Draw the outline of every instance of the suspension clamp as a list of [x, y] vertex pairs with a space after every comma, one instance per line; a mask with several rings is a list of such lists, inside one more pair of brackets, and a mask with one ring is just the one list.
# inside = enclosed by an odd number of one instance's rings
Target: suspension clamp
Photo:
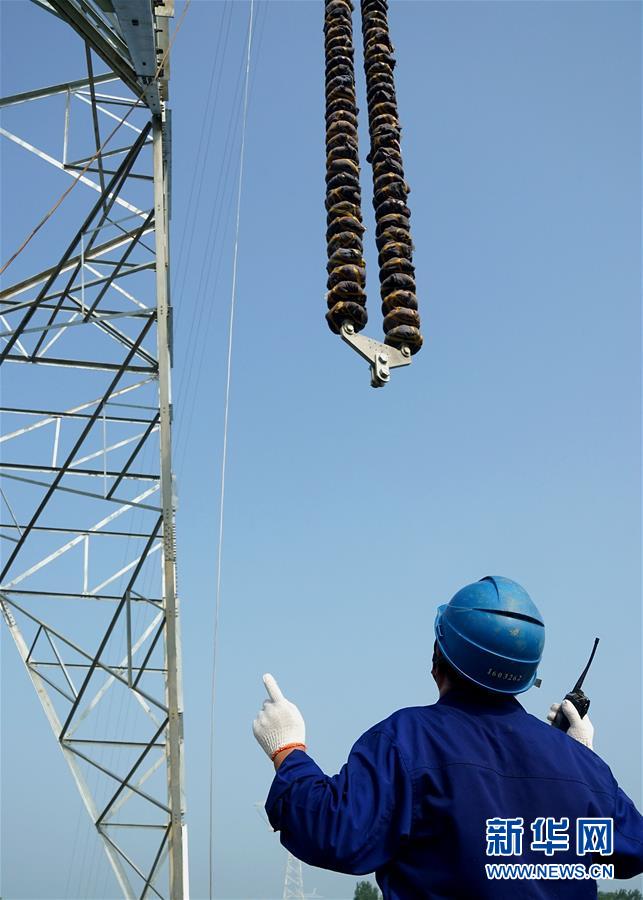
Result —
[[385, 386], [390, 381], [390, 370], [397, 367], [406, 366], [411, 363], [411, 351], [406, 345], [399, 349], [356, 333], [352, 322], [344, 322], [341, 327], [340, 336], [348, 344], [364, 359], [370, 364], [371, 378], [371, 386], [376, 388]]

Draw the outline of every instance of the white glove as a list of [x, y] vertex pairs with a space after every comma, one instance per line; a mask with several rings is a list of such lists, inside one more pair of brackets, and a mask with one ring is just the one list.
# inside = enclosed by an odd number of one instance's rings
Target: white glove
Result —
[[264, 674], [263, 681], [269, 696], [264, 702], [261, 709], [253, 723], [253, 733], [261, 747], [272, 760], [282, 750], [297, 747], [305, 750], [305, 724], [302, 716], [297, 706], [284, 697], [274, 677], [270, 674]]
[[[582, 718], [573, 704], [569, 700], [565, 699], [562, 703], [562, 711], [570, 723], [567, 734], [575, 740], [593, 750], [594, 727], [588, 715]], [[561, 707], [561, 703], [553, 703], [546, 718], [552, 723]]]

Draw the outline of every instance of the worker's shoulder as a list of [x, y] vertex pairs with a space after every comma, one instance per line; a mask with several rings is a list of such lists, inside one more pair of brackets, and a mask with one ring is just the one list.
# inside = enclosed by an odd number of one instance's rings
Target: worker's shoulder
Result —
[[561, 730], [553, 727], [530, 713], [526, 713], [524, 719], [528, 727], [538, 739], [539, 744], [546, 744], [555, 753], [562, 753], [566, 755], [570, 755], [587, 770], [593, 771], [598, 775], [604, 777], [606, 781], [615, 781], [613, 774], [607, 763], [593, 751]]
[[431, 717], [431, 711], [437, 709], [437, 704], [431, 705], [406, 707], [396, 710], [385, 719], [372, 726], [362, 737], [367, 738], [375, 738], [379, 735], [386, 737], [394, 741], [402, 734], [419, 727], [425, 727], [427, 722]]
[[373, 725], [365, 734], [370, 735], [382, 734], [394, 738], [396, 734], [415, 728], [425, 728], [430, 725], [437, 725], [438, 721], [450, 718], [454, 713], [455, 708], [436, 702], [432, 704], [403, 707], [393, 712], [386, 718]]
[[[406, 707], [396, 711], [370, 728], [360, 739], [368, 744], [394, 744], [414, 770], [419, 764], [434, 767], [452, 764], [454, 760], [483, 765], [499, 764], [506, 775], [551, 778], [551, 767], [555, 760], [556, 779], [583, 783], [593, 791], [613, 796], [618, 785], [608, 764], [591, 750], [528, 712], [515, 700], [506, 704], [501, 713], [438, 702], [430, 705]], [[497, 749], [500, 745], [505, 748], [502, 764]]]

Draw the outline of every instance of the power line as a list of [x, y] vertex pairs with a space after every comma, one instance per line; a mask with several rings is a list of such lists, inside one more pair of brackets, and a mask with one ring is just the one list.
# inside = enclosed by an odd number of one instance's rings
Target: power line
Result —
[[[176, 458], [177, 473], [182, 471], [194, 414], [212, 323], [213, 303], [208, 301], [209, 297], [216, 298], [221, 266], [225, 253], [222, 245], [227, 237], [228, 218], [233, 208], [234, 195], [233, 182], [230, 177], [237, 130], [241, 116], [240, 100], [242, 96], [244, 60], [242, 55], [230, 112], [213, 203], [216, 214], [210, 217], [208, 232], [201, 255], [201, 264], [197, 288], [187, 295], [197, 297], [197, 308], [191, 317], [189, 333], [184, 345], [189, 349], [186, 365], [181, 368], [177, 382], [177, 409], [183, 410], [177, 425]], [[250, 108], [266, 18], [268, 4], [262, 4], [257, 11], [253, 27], [253, 53], [252, 68], [248, 93], [248, 107]], [[184, 274], [190, 267], [190, 255], [193, 245], [191, 241]], [[182, 333], [181, 324], [186, 315], [184, 310], [181, 322], [177, 323], [176, 336]]]
[[211, 692], [209, 765], [210, 769], [209, 802], [209, 899], [213, 899], [213, 790], [214, 786], [213, 769], [214, 745], [214, 710], [216, 698], [216, 677], [217, 649], [221, 588], [222, 554], [224, 526], [225, 491], [225, 481], [227, 458], [227, 445], [234, 323], [236, 299], [240, 222], [241, 203], [244, 167], [251, 51], [253, 28], [254, 0], [250, 0], [248, 35], [244, 92], [241, 144], [236, 213], [235, 238], [232, 271], [232, 282], [229, 321], [223, 439], [219, 517], [219, 532], [217, 556], [217, 570], [213, 638], [213, 648]]
[[[216, 115], [222, 71], [227, 51], [232, 13], [232, 6], [230, 0], [225, 1], [220, 26], [218, 30], [217, 46], [213, 58], [205, 106], [201, 126], [198, 148], [195, 160], [186, 210], [186, 227], [182, 230], [174, 278], [173, 292], [180, 285], [178, 295], [181, 296], [187, 270], [197, 219], [202, 197], [202, 187], [210, 145], [210, 139]], [[194, 213], [190, 215], [194, 200], [194, 191], [198, 176], [199, 182]], [[189, 230], [189, 239], [187, 243], [188, 253], [183, 267], [186, 238]], [[214, 101], [212, 99], [215, 82]], [[207, 142], [205, 140], [207, 128]]]

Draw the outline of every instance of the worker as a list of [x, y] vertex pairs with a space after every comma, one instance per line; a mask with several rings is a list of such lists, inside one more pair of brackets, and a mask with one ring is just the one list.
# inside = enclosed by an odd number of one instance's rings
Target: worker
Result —
[[[515, 697], [535, 684], [544, 644], [544, 622], [537, 607], [519, 583], [495, 575], [463, 588], [436, 613], [432, 671], [440, 695], [436, 704], [399, 710], [360, 737], [338, 775], [328, 777], [307, 753], [304, 721], [297, 707], [285, 698], [271, 674], [263, 678], [269, 696], [253, 724], [254, 735], [277, 769], [266, 803], [267, 814], [283, 845], [302, 862], [355, 876], [373, 872], [386, 900], [541, 898], [596, 898], [597, 888], [590, 865], [613, 864], [614, 878], [628, 878], [643, 872], [643, 818], [618, 785], [608, 766], [592, 751], [593, 725], [566, 700], [561, 704], [570, 726], [566, 733], [528, 714]], [[520, 885], [490, 864], [534, 864], [512, 870]], [[553, 720], [559, 705], [554, 703], [547, 718]]]

